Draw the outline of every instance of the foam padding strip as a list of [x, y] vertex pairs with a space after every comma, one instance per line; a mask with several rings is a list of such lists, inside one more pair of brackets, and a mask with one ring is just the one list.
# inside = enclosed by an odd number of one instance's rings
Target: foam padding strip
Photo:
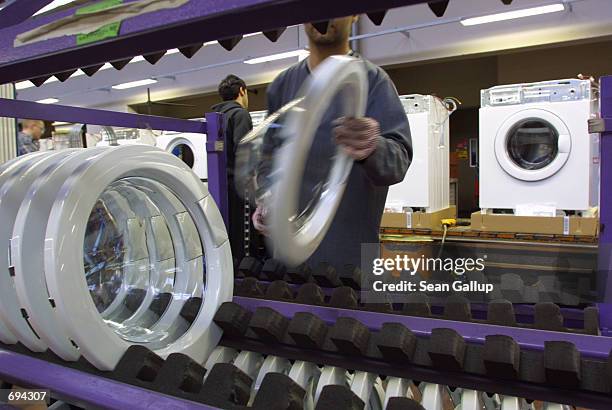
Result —
[[329, 385], [323, 388], [320, 396], [315, 408], [315, 410], [363, 410], [365, 406], [364, 402], [353, 392], [347, 386]]
[[248, 329], [248, 325], [252, 315], [252, 313], [236, 303], [230, 302], [226, 302], [221, 305], [214, 318], [214, 322], [224, 330], [228, 335], [236, 337], [244, 335]]
[[544, 358], [544, 363], [547, 382], [556, 386], [567, 388], [575, 388], [580, 385], [581, 375], [581, 361], [580, 354], [573, 343], [562, 341], [545, 341]]
[[315, 349], [322, 348], [328, 331], [328, 328], [324, 321], [319, 318], [319, 317], [307, 312], [297, 312], [291, 320], [288, 327], [288, 333], [296, 345], [305, 348], [313, 348]]
[[252, 408], [259, 410], [302, 410], [305, 392], [299, 385], [286, 375], [279, 373], [268, 373], [264, 378], [253, 403]]
[[429, 356], [434, 366], [440, 369], [451, 371], [462, 371], [466, 349], [466, 343], [462, 336], [453, 329], [443, 328], [432, 329], [430, 340]]
[[518, 377], [520, 362], [520, 347], [513, 338], [503, 335], [488, 335], [485, 339], [482, 355], [485, 368], [488, 375], [504, 379], [515, 379]]

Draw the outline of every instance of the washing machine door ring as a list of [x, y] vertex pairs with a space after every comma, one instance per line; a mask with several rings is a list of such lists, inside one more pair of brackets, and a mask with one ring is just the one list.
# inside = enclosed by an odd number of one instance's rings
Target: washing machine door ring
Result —
[[308, 205], [309, 211], [305, 216], [298, 211], [300, 189], [308, 157], [318, 128], [323, 120], [324, 115], [337, 95], [341, 94], [343, 105], [343, 116], [360, 118], [365, 115], [368, 89], [367, 76], [362, 61], [351, 57], [341, 56], [334, 56], [327, 59], [315, 70], [298, 94], [305, 97], [288, 113], [287, 127], [282, 130], [286, 142], [275, 156], [272, 175], [278, 178], [273, 187], [269, 201], [270, 213], [269, 230], [276, 257], [290, 266], [296, 266], [306, 261], [316, 250], [323, 239], [332, 222], [343, 195], [354, 162], [343, 149], [337, 148], [327, 180], [320, 190], [319, 199], [314, 205]]
[[193, 143], [189, 140], [183, 137], [179, 137], [168, 144], [166, 150], [174, 155], [174, 150], [178, 148], [181, 149], [187, 148], [187, 152], [183, 151], [182, 150], [181, 155], [175, 155], [178, 157], [191, 168], [193, 169], [195, 165], [197, 159], [196, 148]]
[[529, 108], [515, 113], [506, 119], [499, 128], [494, 140], [495, 155], [498, 163], [511, 177], [525, 181], [540, 181], [552, 176], [561, 170], [567, 161], [571, 152], [571, 134], [563, 120], [553, 113], [547, 110], [536, 108]]

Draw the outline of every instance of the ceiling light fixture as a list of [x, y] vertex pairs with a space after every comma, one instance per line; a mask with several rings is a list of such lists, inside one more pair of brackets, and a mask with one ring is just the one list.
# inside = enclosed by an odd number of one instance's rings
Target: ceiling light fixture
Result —
[[53, 104], [59, 102], [60, 100], [56, 98], [47, 98], [45, 99], [44, 99], [36, 101], [37, 103], [44, 104]]
[[158, 81], [154, 79], [142, 79], [144, 80], [140, 80], [114, 85], [111, 87], [112, 89], [121, 90], [133, 88], [148, 85], [157, 83]]
[[245, 60], [244, 63], [249, 64], [258, 64], [273, 61], [289, 58], [296, 57], [304, 57], [309, 55], [309, 51], [302, 49], [295, 50], [271, 55], [261, 57], [253, 58]]
[[557, 12], [564, 11], [565, 9], [565, 5], [561, 3], [556, 3], [548, 5], [499, 13], [461, 20], [461, 24], [465, 26], [470, 26], [489, 23], [533, 16]]

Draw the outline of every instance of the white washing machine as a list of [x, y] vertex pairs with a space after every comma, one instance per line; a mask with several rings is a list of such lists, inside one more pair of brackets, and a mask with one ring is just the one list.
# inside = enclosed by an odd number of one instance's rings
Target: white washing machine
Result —
[[409, 121], [413, 148], [413, 160], [402, 182], [390, 186], [386, 202], [387, 207], [402, 210], [406, 208], [421, 208], [428, 212], [435, 212], [449, 207], [449, 120], [450, 112], [444, 102], [435, 96], [414, 94], [400, 97]]
[[267, 115], [267, 111], [263, 110], [264, 111], [257, 111], [251, 112], [249, 113], [251, 117], [252, 121], [253, 127], [254, 128], [261, 124], [266, 117]]
[[206, 139], [206, 135], [197, 133], [187, 133], [165, 132], [157, 138], [157, 147], [169, 152], [182, 159], [194, 172], [201, 180], [207, 181], [207, 162]]
[[499, 86], [481, 91], [481, 106], [479, 114], [480, 180], [480, 209], [513, 209], [536, 206], [544, 206], [558, 210], [585, 211], [598, 205], [599, 189], [599, 135], [588, 133], [588, 120], [598, 114], [598, 91], [589, 80], [570, 79], [526, 84]]

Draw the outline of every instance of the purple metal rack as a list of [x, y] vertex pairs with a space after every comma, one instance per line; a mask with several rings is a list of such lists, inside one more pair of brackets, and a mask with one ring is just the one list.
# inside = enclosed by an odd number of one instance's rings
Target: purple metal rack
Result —
[[[136, 55], [154, 53], [174, 48], [179, 48], [214, 40], [237, 36], [252, 32], [272, 30], [309, 21], [318, 21], [335, 17], [374, 11], [425, 2], [427, 0], [355, 0], [349, 1], [305, 0], [190, 0], [187, 4], [173, 9], [162, 10], [123, 20], [119, 37], [77, 48], [75, 36], [65, 36], [15, 48], [13, 42], [17, 35], [74, 14], [77, 7], [49, 13], [0, 30], [0, 83], [24, 80], [56, 74], [117, 60], [129, 59]], [[32, 10], [32, 4], [39, 4], [42, 0], [18, 0], [17, 3]], [[1, 10], [0, 19], [10, 18]]]
[[335, 323], [339, 317], [350, 317], [358, 320], [370, 329], [376, 330], [381, 328], [384, 323], [390, 322], [403, 324], [418, 336], [429, 336], [433, 328], [450, 328], [455, 330], [463, 336], [466, 341], [483, 344], [487, 335], [505, 335], [510, 336], [522, 347], [534, 350], [543, 350], [545, 341], [567, 341], [574, 344], [583, 356], [606, 359], [612, 349], [612, 338], [603, 338], [598, 336], [513, 327], [467, 322], [461, 322], [442, 319], [400, 315], [396, 314], [334, 308], [321, 306], [305, 305], [294, 303], [234, 296], [233, 302], [238, 304], [251, 311], [259, 307], [267, 307], [275, 310], [287, 317], [292, 317], [299, 312], [306, 312], [311, 313], [328, 323]]
[[600, 95], [601, 119], [590, 122], [592, 132], [601, 132], [600, 147], [600, 231], [598, 259], [598, 282], [601, 290], [600, 299], [605, 303], [599, 304], [600, 314], [600, 327], [604, 335], [612, 336], [612, 282], [609, 277], [612, 270], [612, 75], [600, 78]]
[[200, 410], [215, 409], [213, 407], [161, 394], [94, 375], [9, 351], [0, 350], [0, 379], [21, 385], [28, 388], [39, 388], [48, 389], [53, 393], [53, 397], [84, 408], [131, 409], [155, 409]]
[[126, 113], [49, 104], [42, 104], [26, 101], [4, 99], [0, 98], [0, 113], [4, 116], [18, 118], [34, 118], [52, 121], [62, 121], [107, 126], [115, 126], [144, 129], [150, 128], [158, 130], [207, 134], [208, 168], [208, 187], [210, 192], [220, 209], [225, 222], [228, 223], [228, 206], [226, 156], [224, 149], [221, 114], [215, 113], [206, 113], [206, 122], [192, 121], [156, 116]]

